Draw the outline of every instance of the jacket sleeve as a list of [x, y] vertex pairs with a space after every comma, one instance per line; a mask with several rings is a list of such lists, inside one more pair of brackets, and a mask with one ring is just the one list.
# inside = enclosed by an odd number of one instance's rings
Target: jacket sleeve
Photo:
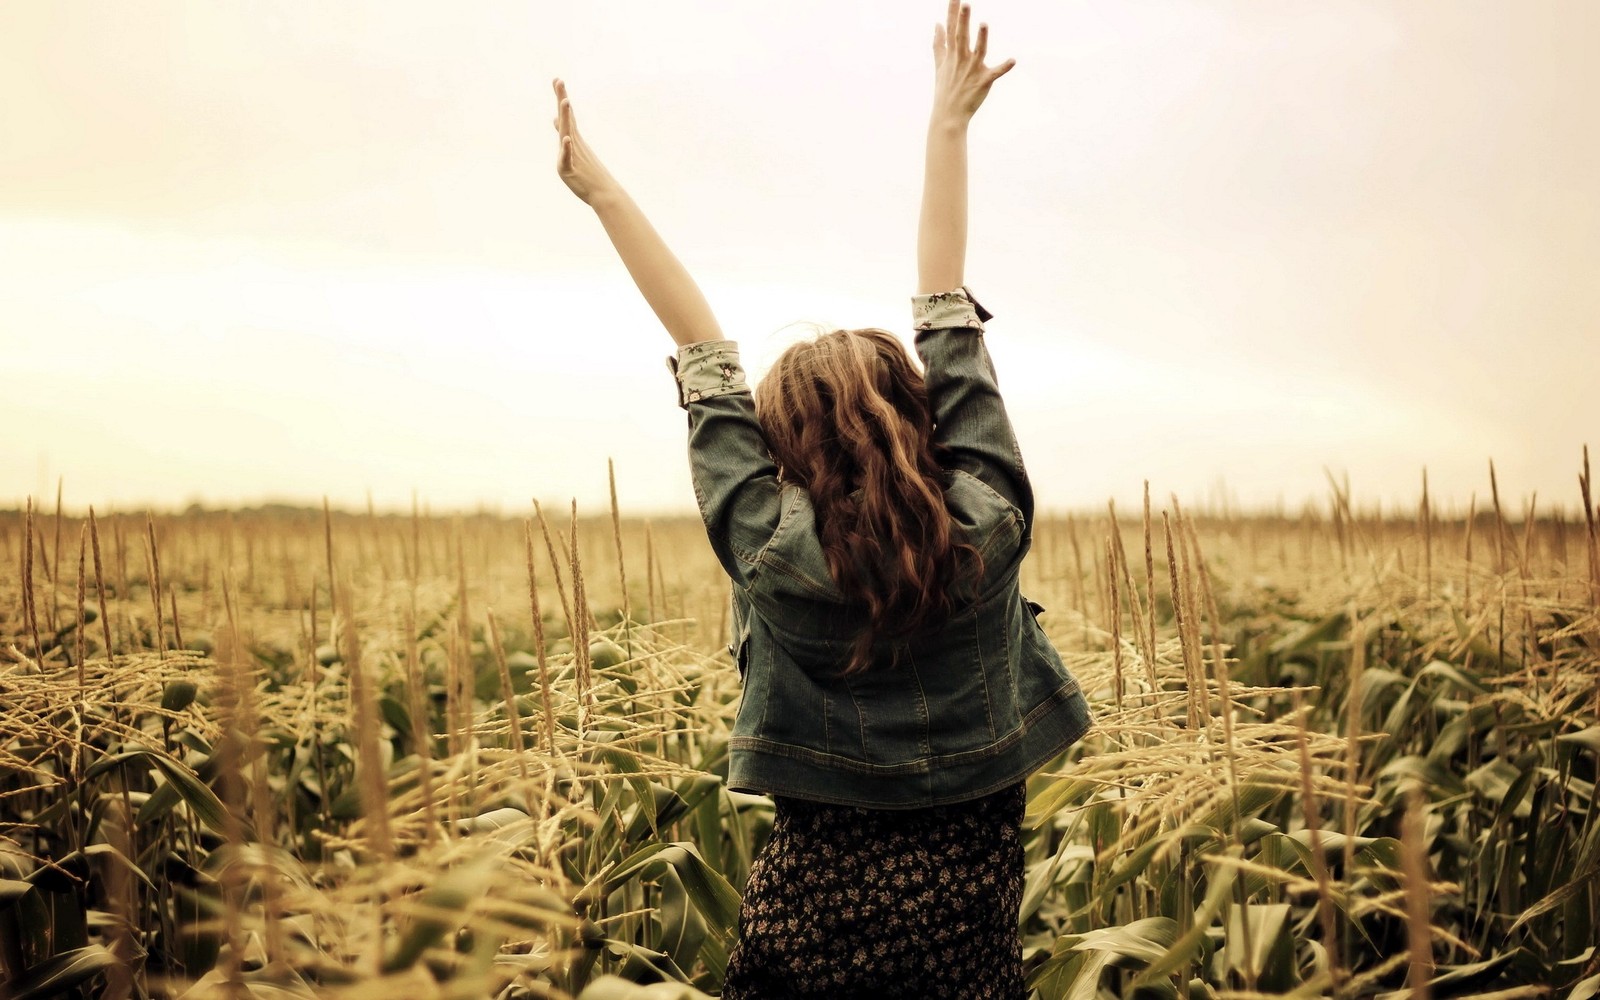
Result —
[[993, 317], [964, 286], [949, 292], [912, 296], [915, 346], [924, 367], [926, 384], [935, 424], [935, 443], [948, 449], [947, 464], [979, 479], [1023, 513], [1025, 533], [1032, 533], [1034, 498], [1013, 430], [1000, 395], [992, 361], [983, 340], [983, 323]]
[[716, 557], [737, 586], [749, 587], [758, 567], [759, 556], [777, 528], [780, 514], [780, 492], [776, 469], [755, 416], [753, 398], [740, 363], [737, 343], [725, 340], [694, 343], [680, 348], [676, 358], [667, 358], [678, 384], [678, 404], [688, 412], [688, 446], [692, 479], [700, 512]]

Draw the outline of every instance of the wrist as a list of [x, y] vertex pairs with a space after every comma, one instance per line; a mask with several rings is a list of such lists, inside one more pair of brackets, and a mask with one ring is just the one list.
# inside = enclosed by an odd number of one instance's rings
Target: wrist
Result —
[[929, 126], [930, 135], [935, 134], [954, 137], [965, 137], [971, 117], [952, 111], [935, 110], [930, 117]]
[[616, 209], [627, 201], [627, 194], [621, 187], [607, 187], [591, 192], [586, 200], [590, 208], [598, 214], [602, 214]]

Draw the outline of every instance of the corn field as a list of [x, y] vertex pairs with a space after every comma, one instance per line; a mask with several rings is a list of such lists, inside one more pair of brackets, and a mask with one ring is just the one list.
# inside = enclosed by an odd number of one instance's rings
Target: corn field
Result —
[[[676, 998], [716, 995], [736, 933], [740, 892], [773, 821], [771, 800], [726, 789], [726, 745], [739, 682], [727, 651], [728, 588], [697, 520], [627, 518], [610, 511], [531, 508], [523, 518], [278, 509], [150, 515], [80, 509], [58, 495], [0, 515], [0, 995], [16, 998]], [[1087, 739], [1030, 779], [1021, 931], [1030, 986], [1038, 998], [1600, 996], [1600, 827], [1594, 792], [1600, 753], [1600, 542], [1586, 456], [1568, 507], [1505, 509], [1495, 480], [1466, 510], [1410, 510], [1361, 509], [1341, 482], [1302, 512], [1244, 516], [1146, 497], [1143, 509], [1041, 517], [1022, 590], [1047, 608], [1041, 621], [1090, 697], [1098, 723]]]

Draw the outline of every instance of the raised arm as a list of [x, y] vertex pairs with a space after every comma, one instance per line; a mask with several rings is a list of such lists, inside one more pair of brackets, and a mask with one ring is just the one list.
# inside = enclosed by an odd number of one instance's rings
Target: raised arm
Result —
[[593, 208], [641, 293], [679, 347], [676, 357], [668, 359], [678, 384], [679, 405], [688, 413], [690, 466], [696, 496], [714, 552], [736, 585], [749, 586], [759, 569], [758, 555], [765, 547], [780, 521], [780, 485], [758, 422], [736, 344], [725, 339], [701, 291], [640, 210], [579, 135], [563, 82], [553, 81], [558, 104], [555, 126], [562, 140], [557, 172], [575, 195]]
[[988, 28], [979, 25], [975, 47], [969, 48], [970, 7], [951, 0], [945, 24], [935, 28], [935, 93], [928, 137], [926, 175], [918, 244], [918, 293], [912, 297], [916, 349], [924, 365], [926, 384], [935, 423], [934, 441], [947, 451], [941, 462], [978, 479], [1018, 509], [1025, 521], [1023, 553], [1029, 542], [1034, 503], [1032, 491], [983, 338], [983, 323], [992, 317], [963, 286], [967, 212], [966, 127], [994, 81], [1013, 67], [1012, 59], [991, 70], [984, 66]]
[[993, 69], [986, 68], [987, 25], [979, 24], [975, 47], [969, 48], [970, 6], [950, 0], [945, 24], [934, 26], [935, 89], [927, 139], [924, 189], [919, 224], [918, 253], [918, 295], [952, 290], [963, 284], [967, 228], [967, 156], [966, 141], [968, 124], [987, 94], [993, 82], [1016, 65], [1012, 58]]
[[641, 293], [677, 345], [724, 339], [722, 331], [700, 289], [622, 186], [612, 177], [579, 133], [563, 81], [556, 79], [553, 84], [558, 105], [554, 124], [561, 141], [557, 171], [570, 189], [594, 211]]

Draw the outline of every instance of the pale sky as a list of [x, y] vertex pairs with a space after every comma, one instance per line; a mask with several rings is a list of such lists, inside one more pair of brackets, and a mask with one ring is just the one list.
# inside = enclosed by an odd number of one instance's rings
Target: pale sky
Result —
[[[634, 288], [596, 221], [556, 178], [551, 77], [566, 79], [583, 132], [696, 277], [755, 376], [807, 322], [908, 330], [936, 1], [383, 3], [4, 3], [0, 19], [0, 509], [65, 484], [68, 505], [299, 502], [408, 508], [413, 489], [436, 510], [487, 504], [521, 514], [532, 496], [599, 509], [612, 456], [625, 512], [692, 510], [682, 414], [664, 360], [672, 344]], [[1077, 2], [994, 0], [977, 6], [995, 60], [1017, 58], [972, 126], [968, 284], [995, 316], [987, 336], [1041, 507], [1134, 506], [1143, 482], [1199, 503], [1221, 489], [1246, 506], [1325, 497], [1328, 467], [1370, 502], [1413, 503], [1424, 464], [1436, 498], [1486, 497], [1492, 457], [1504, 496], [1576, 507], [1580, 446], [1600, 444], [1600, 145], [1600, 2]]]

